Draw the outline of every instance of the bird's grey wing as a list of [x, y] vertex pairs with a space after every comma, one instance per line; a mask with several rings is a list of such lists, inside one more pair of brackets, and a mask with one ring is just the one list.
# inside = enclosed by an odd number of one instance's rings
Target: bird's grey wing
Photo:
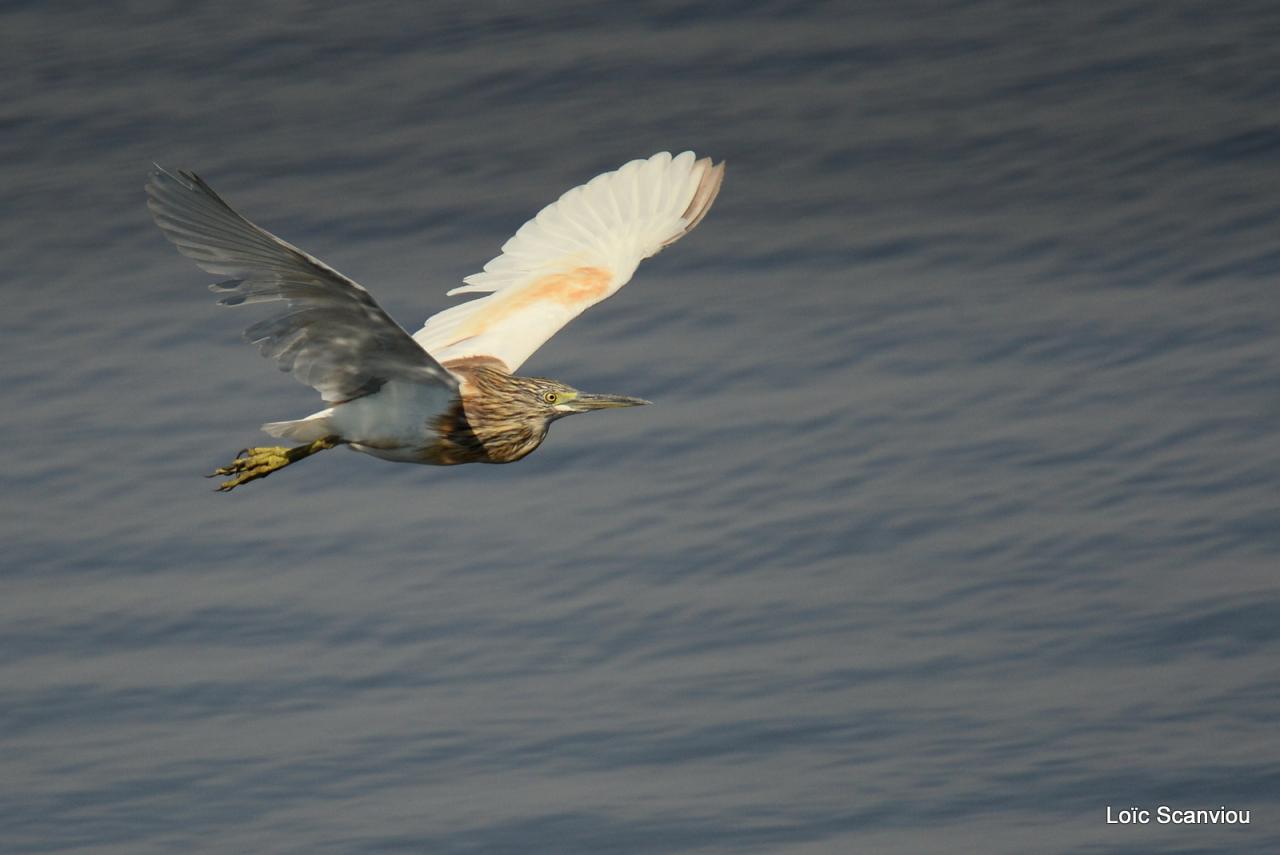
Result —
[[147, 183], [148, 206], [158, 226], [179, 251], [210, 273], [233, 277], [210, 288], [223, 293], [220, 304], [229, 306], [264, 302], [284, 302], [286, 308], [244, 330], [246, 339], [258, 344], [263, 355], [275, 360], [279, 368], [319, 391], [327, 403], [337, 403], [370, 394], [392, 379], [455, 389], [458, 382], [377, 304], [363, 287], [312, 256], [255, 225], [234, 210], [194, 173], [181, 171], [175, 175], [158, 166]]

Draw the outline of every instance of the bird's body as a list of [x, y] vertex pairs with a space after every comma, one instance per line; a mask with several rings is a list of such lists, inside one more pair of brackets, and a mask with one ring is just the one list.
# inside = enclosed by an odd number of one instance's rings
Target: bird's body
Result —
[[703, 218], [718, 192], [724, 168], [687, 152], [677, 157], [663, 153], [604, 174], [567, 193], [522, 227], [497, 257], [453, 292], [493, 292], [436, 314], [412, 338], [396, 324], [361, 286], [314, 258], [245, 220], [193, 173], [154, 172], [148, 189], [155, 221], [174, 244], [208, 271], [235, 277], [213, 286], [225, 305], [285, 302], [285, 310], [249, 327], [245, 335], [284, 370], [320, 391], [329, 407], [303, 419], [265, 424], [265, 432], [304, 444], [250, 449], [214, 474], [233, 476], [219, 488], [226, 491], [340, 443], [385, 460], [437, 465], [514, 462], [539, 447], [552, 421], [570, 414], [648, 403], [626, 396], [585, 394], [554, 380], [516, 375], [515, 370], [537, 347], [580, 312], [622, 288], [642, 260], [683, 236]]
[[[445, 365], [460, 380], [457, 393], [448, 397], [418, 385], [391, 382], [376, 394], [356, 399], [327, 411], [331, 415], [287, 436], [297, 439], [317, 439], [332, 435], [340, 436], [354, 449], [386, 460], [437, 465], [455, 465], [465, 463], [507, 463], [519, 460], [540, 446], [552, 421], [564, 416], [594, 408], [631, 406], [646, 403], [639, 399], [616, 396], [587, 396], [553, 380], [512, 375], [493, 365], [462, 361]], [[598, 407], [579, 408], [581, 399], [598, 402]], [[557, 397], [553, 403], [546, 400], [548, 394]]]

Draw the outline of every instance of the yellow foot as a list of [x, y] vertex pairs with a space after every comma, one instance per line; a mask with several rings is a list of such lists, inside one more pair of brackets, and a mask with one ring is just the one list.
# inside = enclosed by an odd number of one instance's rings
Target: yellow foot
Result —
[[289, 448], [281, 446], [273, 447], [260, 447], [243, 449], [229, 465], [220, 468], [207, 477], [235, 476], [220, 484], [217, 491], [226, 492], [238, 486], [261, 478], [319, 451], [334, 447], [342, 441], [337, 437], [324, 437], [306, 445]]

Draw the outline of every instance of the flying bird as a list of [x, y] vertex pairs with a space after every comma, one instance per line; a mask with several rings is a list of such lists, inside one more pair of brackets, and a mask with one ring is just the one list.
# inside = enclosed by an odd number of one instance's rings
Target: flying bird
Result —
[[166, 238], [207, 272], [231, 278], [210, 286], [224, 306], [271, 303], [276, 312], [245, 329], [245, 336], [282, 369], [320, 393], [327, 408], [301, 419], [266, 423], [261, 430], [299, 445], [248, 448], [209, 477], [229, 476], [218, 489], [226, 492], [339, 444], [390, 461], [440, 465], [514, 462], [540, 446], [552, 421], [573, 414], [649, 403], [633, 397], [584, 393], [559, 381], [514, 373], [538, 347], [584, 310], [614, 294], [631, 279], [639, 263], [689, 233], [708, 212], [720, 188], [725, 167], [687, 151], [674, 157], [666, 152], [630, 162], [565, 193], [522, 226], [492, 261], [447, 294], [487, 293], [434, 314], [413, 336], [393, 320], [361, 285], [241, 216], [195, 173], [155, 168], [146, 187], [149, 209]]

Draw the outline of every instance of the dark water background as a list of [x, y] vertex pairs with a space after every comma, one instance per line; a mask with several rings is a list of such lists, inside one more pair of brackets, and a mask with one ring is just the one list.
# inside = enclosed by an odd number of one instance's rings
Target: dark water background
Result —
[[[644, 3], [636, 5], [6, 4], [0, 14], [0, 186], [3, 190], [0, 466], [0, 853], [1251, 852], [1280, 851], [1280, 431], [1280, 6], [1213, 2], [997, 3]], [[632, 158], [688, 147], [729, 161], [725, 191], [702, 227], [542, 349], [524, 368], [592, 390], [645, 396], [659, 405], [559, 422], [544, 447], [518, 466], [433, 469], [332, 452], [227, 497], [199, 477], [260, 436], [258, 423], [311, 413], [316, 399], [237, 340], [251, 313], [215, 309], [200, 271], [170, 248], [148, 220], [141, 188], [151, 161], [196, 169], [249, 216], [361, 281], [412, 330], [530, 214], [572, 185]], [[1249, 827], [1107, 827], [1106, 805], [1249, 808]]]

